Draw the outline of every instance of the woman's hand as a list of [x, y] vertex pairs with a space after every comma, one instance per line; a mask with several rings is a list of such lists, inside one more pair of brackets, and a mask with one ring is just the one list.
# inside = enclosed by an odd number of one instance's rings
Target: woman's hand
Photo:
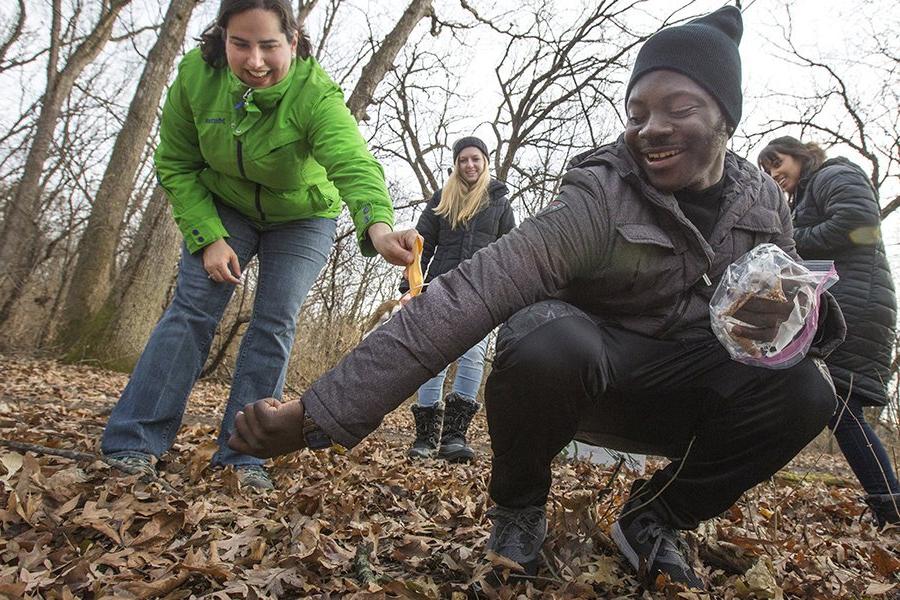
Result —
[[218, 283], [226, 282], [234, 284], [240, 284], [241, 271], [238, 257], [228, 243], [224, 239], [220, 239], [203, 248], [203, 260], [204, 268], [209, 275], [209, 278]]
[[248, 405], [236, 415], [235, 428], [228, 442], [230, 448], [240, 453], [262, 458], [269, 458], [289, 453], [306, 447], [302, 432], [304, 409], [300, 401], [281, 402], [274, 398], [265, 398]]
[[420, 237], [416, 229], [410, 229], [393, 232], [387, 224], [379, 222], [374, 224], [367, 229], [367, 233], [375, 249], [387, 262], [399, 266], [408, 266], [413, 260], [414, 256], [413, 251], [415, 247], [416, 239]]

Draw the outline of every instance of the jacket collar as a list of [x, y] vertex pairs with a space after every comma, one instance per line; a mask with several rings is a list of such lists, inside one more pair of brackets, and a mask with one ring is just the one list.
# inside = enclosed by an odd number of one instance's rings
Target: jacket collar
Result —
[[[629, 151], [622, 135], [614, 142], [575, 156], [569, 164], [569, 168], [581, 168], [604, 165], [614, 170], [620, 178], [637, 191], [640, 196], [669, 213], [682, 227], [690, 231], [707, 254], [712, 255], [711, 246], [682, 212], [673, 194], [661, 192], [651, 185]], [[724, 170], [725, 184], [723, 190], [722, 206], [719, 217], [710, 238], [710, 242], [715, 245], [725, 237], [737, 221], [750, 210], [755, 199], [762, 193], [763, 179], [759, 169], [730, 151], [726, 151]]]
[[226, 65], [229, 86], [235, 110], [243, 110], [248, 113], [269, 110], [275, 106], [291, 85], [297, 66], [297, 61], [293, 60], [288, 72], [283, 79], [274, 85], [266, 88], [252, 88], [243, 83]]

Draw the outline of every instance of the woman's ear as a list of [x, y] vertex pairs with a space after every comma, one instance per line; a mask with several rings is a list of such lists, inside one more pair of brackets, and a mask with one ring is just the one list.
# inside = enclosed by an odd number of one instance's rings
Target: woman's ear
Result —
[[453, 170], [452, 168], [448, 168], [447, 171], [448, 176], [451, 176], [453, 174]]

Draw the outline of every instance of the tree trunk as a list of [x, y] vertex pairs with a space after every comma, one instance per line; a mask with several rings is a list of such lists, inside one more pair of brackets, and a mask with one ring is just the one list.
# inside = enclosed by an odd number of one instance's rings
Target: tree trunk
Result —
[[360, 77], [347, 103], [352, 114], [359, 121], [365, 121], [369, 118], [366, 112], [367, 107], [371, 103], [375, 90], [386, 74], [393, 67], [393, 62], [399, 52], [407, 42], [417, 23], [432, 12], [432, 0], [413, 0], [410, 4], [390, 33], [386, 36], [381, 45], [362, 70]]
[[85, 326], [100, 308], [108, 296], [115, 269], [115, 255], [129, 198], [133, 191], [135, 178], [172, 65], [181, 47], [190, 17], [199, 0], [171, 0], [156, 42], [150, 52], [122, 128], [118, 135], [101, 183], [93, 203], [90, 219], [78, 245], [77, 258], [62, 315], [62, 321], [57, 341], [64, 350], [73, 346], [84, 333]]
[[69, 349], [65, 360], [75, 361], [87, 358], [96, 359], [102, 366], [129, 373], [139, 357], [145, 343], [168, 301], [175, 275], [175, 267], [182, 238], [180, 232], [170, 214], [170, 207], [163, 189], [157, 185], [145, 210], [127, 262], [101, 309], [91, 319], [78, 343]]
[[68, 96], [78, 76], [99, 54], [108, 40], [119, 12], [131, 0], [114, 0], [104, 7], [94, 28], [83, 40], [67, 61], [64, 68], [57, 72], [59, 45], [58, 33], [61, 16], [61, 9], [58, 0], [53, 3], [53, 20], [48, 67], [47, 87], [44, 94], [35, 132], [22, 175], [13, 198], [7, 205], [0, 234], [0, 264], [5, 266], [0, 278], [0, 326], [8, 319], [12, 306], [21, 295], [25, 284], [35, 265], [39, 252], [40, 231], [38, 225], [41, 196], [40, 178], [48, 156], [62, 104]]

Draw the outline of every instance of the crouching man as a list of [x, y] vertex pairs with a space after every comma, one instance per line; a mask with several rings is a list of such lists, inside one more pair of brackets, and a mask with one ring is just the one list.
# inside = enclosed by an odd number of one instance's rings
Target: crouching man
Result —
[[[351, 448], [379, 426], [382, 419], [427, 380], [502, 322], [495, 362], [486, 387], [486, 405], [493, 455], [491, 486], [493, 530], [487, 547], [535, 572], [547, 528], [545, 505], [551, 483], [551, 460], [573, 438], [624, 450], [665, 455], [674, 460], [646, 481], [638, 481], [612, 530], [613, 538], [630, 563], [652, 579], [660, 572], [690, 587], [701, 588], [679, 533], [723, 512], [747, 490], [774, 474], [825, 426], [836, 405], [830, 377], [818, 360], [808, 357], [789, 369], [768, 370], [733, 362], [710, 330], [709, 300], [726, 267], [760, 243], [774, 243], [796, 258], [789, 211], [775, 182], [725, 147], [741, 116], [740, 11], [727, 7], [687, 24], [664, 29], [648, 40], [640, 50], [626, 91], [627, 126], [621, 139], [579, 157], [565, 175], [559, 197], [539, 214], [430, 285], [429, 293], [418, 297], [310, 387], [299, 401], [281, 404], [267, 398], [239, 413], [231, 447], [262, 458], [336, 442]], [[790, 310], [790, 302], [757, 302], [736, 316], [750, 325], [734, 332], [745, 339], [768, 341]], [[820, 356], [840, 342], [845, 330], [838, 306], [829, 298], [811, 354]]]

